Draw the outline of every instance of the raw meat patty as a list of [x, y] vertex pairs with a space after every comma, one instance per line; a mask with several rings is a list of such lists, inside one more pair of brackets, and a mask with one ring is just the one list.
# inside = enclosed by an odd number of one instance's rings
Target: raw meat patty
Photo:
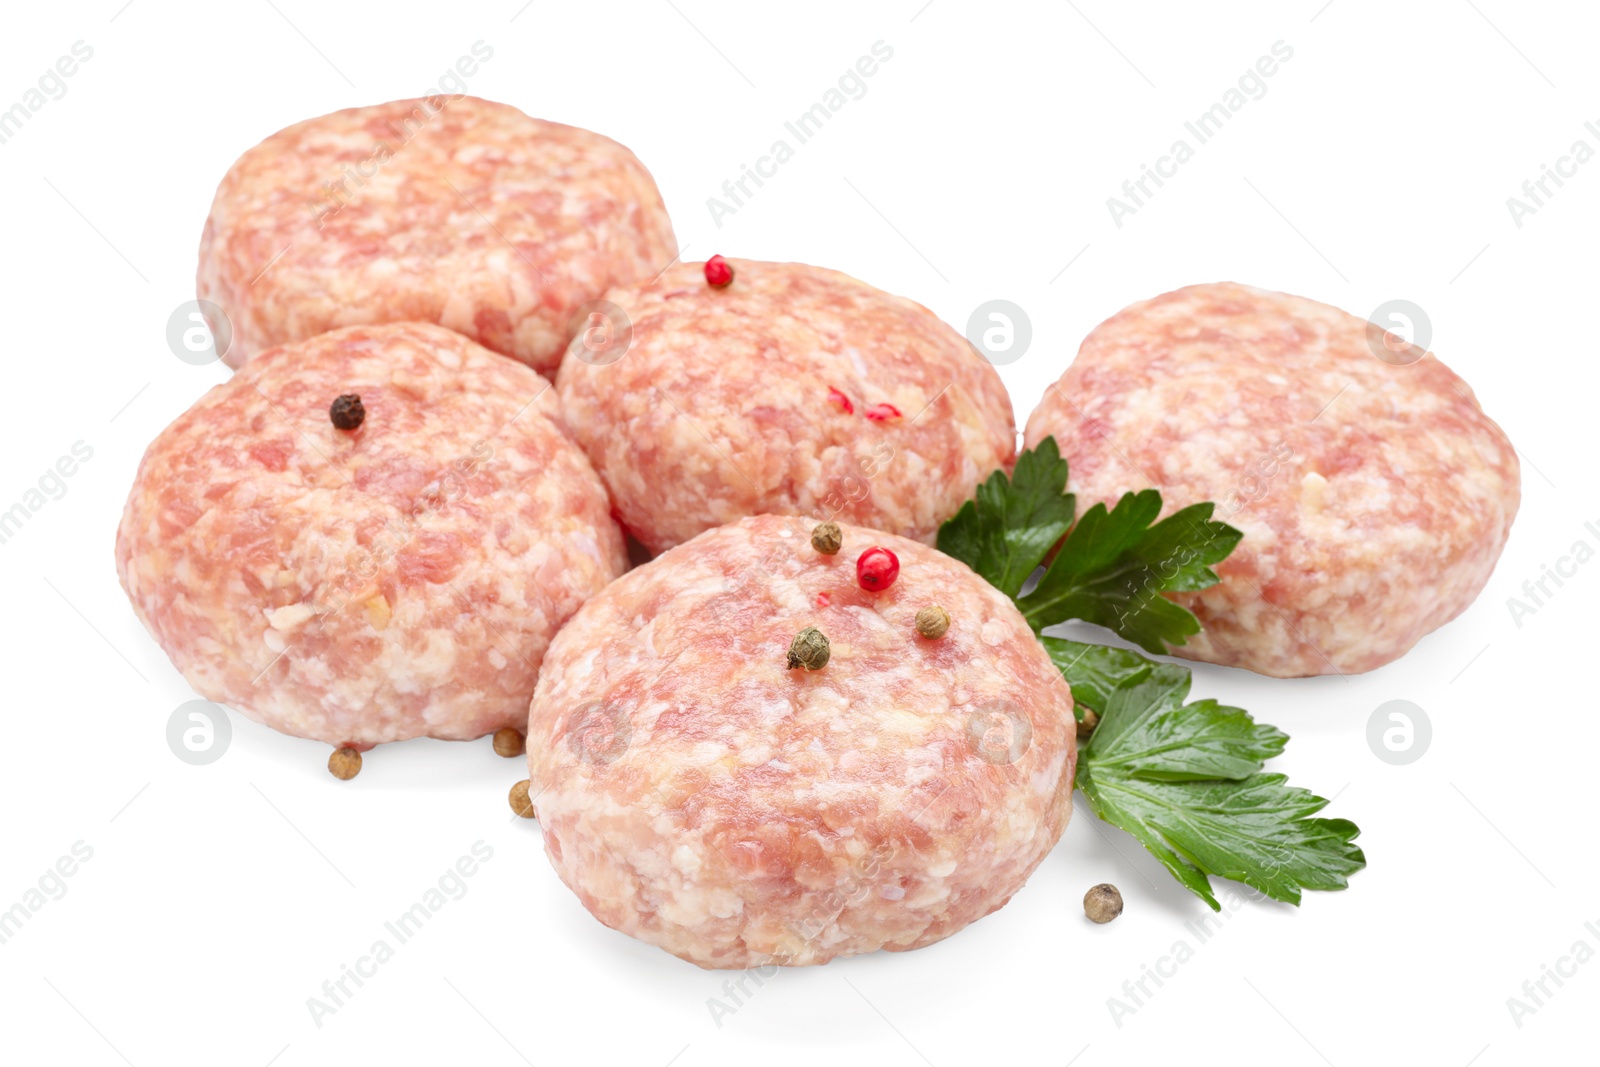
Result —
[[[601, 922], [706, 968], [812, 964], [879, 949], [905, 950], [936, 942], [1005, 904], [1054, 845], [1070, 816], [1076, 745], [1071, 692], [1011, 602], [963, 565], [915, 541], [845, 525], [842, 551], [829, 558], [809, 547], [810, 520], [762, 515], [708, 532], [624, 576], [584, 606], [553, 643], [530, 710], [530, 783], [547, 853], [562, 879]], [[856, 587], [855, 559], [874, 543], [896, 551], [902, 567], [895, 585], [874, 595]], [[806, 626], [818, 626], [831, 640], [831, 658], [821, 670], [785, 669], [791, 640]], [[938, 601], [954, 620], [942, 640], [926, 640], [913, 629], [916, 611]]]
[[[585, 600], [625, 568], [623, 544], [598, 477], [555, 420], [553, 390], [535, 372], [435, 325], [409, 323], [344, 329], [261, 353], [229, 381], [213, 389], [155, 439], [143, 459], [117, 535], [116, 566], [136, 613], [197, 692], [288, 734], [358, 747], [420, 735], [468, 740], [508, 725], [521, 727], [549, 639]], [[366, 415], [358, 431], [340, 431], [330, 421], [329, 404], [344, 393], [359, 393]]]
[[1013, 459], [1016, 436], [1009, 397], [996, 371], [960, 335], [919, 304], [879, 291], [844, 274], [811, 266], [734, 260], [735, 280], [725, 290], [708, 287], [700, 264], [675, 265], [651, 286], [606, 294], [631, 319], [632, 345], [615, 363], [590, 362], [576, 339], [556, 379], [569, 424], [606, 482], [624, 526], [647, 548], [657, 553], [712, 527], [752, 514], [788, 514], [860, 524], [931, 543], [941, 522], [954, 514], [985, 477]]
[[436, 322], [551, 374], [570, 338], [575, 309], [611, 287], [652, 278], [678, 249], [663, 203], [651, 176], [630, 150], [594, 132], [531, 118], [512, 107], [469, 97], [433, 97], [344, 110], [290, 126], [245, 153], [223, 177], [201, 240], [198, 293], [221, 306], [230, 318], [234, 337], [224, 359], [235, 368], [265, 347], [304, 339], [339, 326], [409, 320]]
[[1129, 307], [1097, 327], [1085, 340], [1076, 359], [1027, 422], [1028, 447], [1053, 434], [1068, 461], [1081, 509], [1151, 485], [1161, 490], [1167, 511], [1208, 499], [1218, 503], [1216, 516], [1244, 531], [1242, 543], [1218, 569], [1222, 582], [1209, 590], [1173, 596], [1196, 613], [1205, 629], [1175, 653], [1280, 677], [1359, 672], [1383, 666], [1462, 611], [1484, 587], [1504, 544], [1519, 503], [1519, 467], [1513, 447], [1461, 380], [1430, 353], [1403, 367], [1376, 358], [1367, 341], [1369, 323], [1323, 303], [1234, 284], [1191, 286]]

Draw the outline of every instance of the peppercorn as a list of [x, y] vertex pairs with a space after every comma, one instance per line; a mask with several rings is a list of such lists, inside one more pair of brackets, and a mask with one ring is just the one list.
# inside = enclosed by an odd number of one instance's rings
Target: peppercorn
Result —
[[493, 736], [493, 747], [495, 752], [502, 757], [510, 758], [523, 754], [525, 750], [525, 739], [523, 734], [514, 728], [508, 727], [498, 730]]
[[885, 590], [893, 584], [899, 572], [899, 562], [897, 556], [890, 549], [874, 546], [864, 550], [857, 560], [857, 581], [862, 589], [873, 592]]
[[530, 780], [523, 780], [518, 782], [511, 788], [508, 798], [511, 808], [516, 815], [527, 819], [537, 818], [530, 796]]
[[344, 746], [335, 750], [330, 756], [328, 763], [329, 771], [337, 778], [341, 780], [349, 780], [355, 777], [361, 770], [363, 761], [360, 752], [350, 746]]
[[1108, 883], [1103, 883], [1092, 887], [1084, 896], [1084, 907], [1086, 915], [1090, 920], [1098, 924], [1108, 923], [1122, 914], [1123, 906], [1122, 896], [1116, 887]]
[[365, 415], [364, 407], [358, 394], [339, 395], [331, 404], [329, 411], [332, 424], [339, 430], [354, 431], [362, 425]]
[[935, 640], [944, 636], [950, 626], [950, 615], [940, 606], [936, 604], [924, 607], [918, 611], [915, 621], [917, 631], [922, 637]]
[[811, 535], [811, 545], [818, 552], [825, 555], [833, 555], [839, 551], [842, 543], [842, 531], [838, 524], [830, 521], [821, 523], [814, 528]]
[[787, 669], [791, 670], [803, 668], [809, 671], [820, 670], [828, 663], [830, 656], [830, 645], [826, 636], [819, 630], [814, 627], [806, 627], [799, 632], [793, 640], [787, 654]]
[[724, 288], [731, 284], [734, 278], [733, 270], [724, 257], [719, 254], [711, 257], [705, 262], [704, 273], [707, 283], [714, 288]]
[[1084, 707], [1082, 719], [1077, 722], [1076, 728], [1077, 736], [1080, 741], [1086, 741], [1092, 736], [1099, 720], [1098, 714], [1092, 709]]

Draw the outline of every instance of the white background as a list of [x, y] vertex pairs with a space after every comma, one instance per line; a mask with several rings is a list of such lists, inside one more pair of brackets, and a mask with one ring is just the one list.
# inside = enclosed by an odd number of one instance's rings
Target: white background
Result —
[[[1506, 603], [1600, 521], [1593, 466], [1597, 160], [1516, 227], [1505, 202], [1600, 119], [1593, 11], [1504, 0], [1229, 4], [806, 3], [498, 3], [102, 2], [13, 5], [0, 41], [0, 107], [10, 106], [79, 39], [94, 55], [0, 152], [7, 331], [0, 511], [16, 502], [79, 440], [94, 454], [0, 552], [6, 624], [6, 741], [0, 745], [0, 910], [17, 902], [79, 840], [94, 854], [0, 951], [0, 1061], [97, 1064], [574, 1063], [1076, 1063], [1481, 1064], [1592, 1062], [1600, 961], [1586, 964], [1518, 1028], [1505, 1002], [1600, 924], [1593, 837], [1596, 704], [1591, 680], [1600, 562], [1589, 562], [1519, 627]], [[192, 293], [198, 237], [216, 182], [241, 151], [291, 121], [422, 92], [480, 39], [495, 50], [469, 91], [619, 138], [653, 169], [691, 260], [716, 253], [827, 264], [923, 302], [959, 328], [980, 301], [1002, 296], [1028, 309], [1035, 336], [1026, 357], [1002, 370], [1021, 422], [1094, 324], [1128, 303], [1195, 281], [1229, 279], [1311, 296], [1364, 316], [1393, 297], [1427, 309], [1436, 351], [1468, 381], [1523, 454], [1523, 508], [1496, 574], [1475, 606], [1393, 665], [1360, 677], [1278, 681], [1202, 666], [1195, 690], [1248, 708], [1294, 737], [1276, 769], [1336, 800], [1328, 813], [1359, 821], [1370, 865], [1343, 894], [1309, 894], [1302, 908], [1247, 902], [1203, 945], [1186, 924], [1208, 914], [1128, 838], [1079, 811], [1057, 849], [1008, 907], [940, 945], [778, 974], [718, 1025], [706, 1006], [730, 975], [702, 971], [595, 923], [550, 870], [534, 823], [510, 820], [504, 792], [526, 769], [478, 744], [417, 741], [379, 749], [349, 784], [327, 775], [326, 749], [234, 718], [232, 745], [216, 764], [192, 768], [166, 748], [167, 717], [192, 694], [133, 617], [113, 575], [113, 531], [143, 447], [226, 370], [182, 364], [165, 345], [167, 315]], [[881, 39], [894, 58], [720, 230], [704, 203]], [[305, 1004], [480, 839], [494, 854], [454, 900], [319, 1029]], [[1281, 39], [1294, 57], [1142, 210], [1115, 226], [1105, 203]], [[1365, 741], [1368, 716], [1389, 699], [1414, 700], [1433, 722], [1432, 747], [1408, 767], [1382, 763]], [[1106, 1003], [1182, 939], [1195, 955], [1118, 1026]], [[1084, 921], [1081, 894], [1103, 879], [1122, 887], [1127, 913], [1105, 928]]]

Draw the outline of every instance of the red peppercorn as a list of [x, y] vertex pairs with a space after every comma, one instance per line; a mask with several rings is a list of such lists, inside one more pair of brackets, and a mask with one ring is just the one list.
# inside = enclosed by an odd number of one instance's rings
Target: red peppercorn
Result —
[[734, 275], [733, 269], [720, 254], [711, 256], [704, 266], [704, 273], [707, 283], [714, 288], [725, 288], [733, 281]]
[[834, 387], [829, 387], [829, 400], [836, 405], [846, 414], [853, 414], [854, 410], [854, 405], [846, 394]]
[[901, 412], [893, 405], [886, 403], [879, 403], [869, 407], [863, 413], [868, 419], [878, 422], [883, 422], [899, 420], [903, 417]]
[[858, 583], [862, 589], [872, 592], [882, 591], [890, 587], [897, 578], [900, 566], [897, 556], [889, 549], [875, 546], [867, 549], [858, 557], [856, 568]]

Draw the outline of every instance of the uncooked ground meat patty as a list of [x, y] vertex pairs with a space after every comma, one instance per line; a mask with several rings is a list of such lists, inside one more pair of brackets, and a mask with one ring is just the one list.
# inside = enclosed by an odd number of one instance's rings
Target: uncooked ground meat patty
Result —
[[1204, 500], [1217, 501], [1217, 516], [1245, 532], [1240, 545], [1218, 569], [1222, 582], [1207, 591], [1173, 596], [1197, 614], [1205, 630], [1175, 653], [1282, 677], [1367, 671], [1395, 659], [1469, 605], [1487, 581], [1505, 542], [1520, 499], [1516, 452], [1464, 383], [1430, 353], [1403, 367], [1378, 359], [1367, 344], [1367, 322], [1322, 303], [1233, 284], [1207, 284], [1185, 288], [1129, 307], [1097, 327], [1084, 342], [1076, 359], [1027, 421], [1028, 447], [1054, 434], [1068, 462], [1081, 509], [1151, 485], [1161, 489], [1167, 512]]
[[[396, 324], [348, 328], [261, 353], [229, 381], [214, 388], [159, 436], [144, 456], [117, 535], [116, 566], [136, 613], [197, 692], [288, 734], [359, 747], [417, 736], [470, 739], [512, 724], [521, 728], [548, 640], [585, 600], [625, 568], [624, 546], [597, 476], [556, 422], [552, 389], [535, 372], [435, 325]], [[329, 419], [333, 399], [358, 393], [366, 416], [357, 430], [341, 431]]]
[[[1004, 905], [1054, 845], [1070, 815], [1076, 746], [1071, 692], [1011, 602], [966, 567], [915, 541], [847, 525], [838, 555], [822, 556], [809, 546], [810, 520], [765, 515], [715, 529], [629, 573], [586, 604], [553, 642], [530, 712], [530, 783], [548, 854], [560, 876], [601, 922], [704, 967], [813, 964], [883, 948], [900, 951], [931, 944]], [[900, 577], [887, 591], [869, 594], [855, 585], [855, 559], [874, 543], [899, 554]], [[786, 669], [790, 641], [807, 625], [821, 629], [831, 641], [831, 657], [821, 670]], [[941, 640], [917, 636], [914, 615], [937, 601], [953, 619]]]
[[580, 336], [563, 362], [557, 381], [568, 422], [609, 488], [623, 524], [650, 551], [661, 551], [718, 525], [758, 513], [801, 515], [864, 525], [931, 543], [940, 523], [950, 517], [992, 471], [1012, 461], [1016, 438], [1010, 400], [996, 371], [959, 334], [918, 303], [884, 293], [839, 272], [803, 265], [733, 260], [734, 282], [724, 290], [707, 286], [700, 263], [673, 266], [653, 285], [606, 294], [631, 319], [632, 345], [617, 362], [588, 361]]
[[574, 310], [611, 287], [652, 278], [675, 255], [677, 246], [660, 196], [649, 173], [627, 148], [588, 130], [532, 119], [515, 108], [470, 97], [441, 96], [344, 110], [290, 126], [245, 153], [223, 177], [201, 240], [198, 293], [221, 306], [232, 320], [233, 342], [224, 359], [235, 368], [265, 347], [300, 340], [339, 326], [409, 320], [436, 322], [551, 374], [570, 339]]

